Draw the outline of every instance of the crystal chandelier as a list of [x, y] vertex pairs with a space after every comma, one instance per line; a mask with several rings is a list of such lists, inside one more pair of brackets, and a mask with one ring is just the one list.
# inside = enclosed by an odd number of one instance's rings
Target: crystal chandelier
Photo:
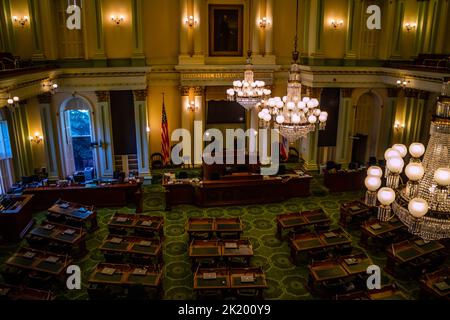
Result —
[[287, 89], [287, 95], [282, 98], [278, 97], [270, 98], [267, 100], [262, 100], [258, 105], [260, 111], [258, 116], [261, 121], [261, 126], [266, 127], [272, 125], [280, 131], [281, 135], [285, 137], [290, 142], [294, 142], [302, 137], [306, 137], [309, 133], [315, 131], [317, 126], [321, 130], [325, 130], [328, 113], [320, 110], [318, 100], [307, 96], [302, 97], [301, 90], [301, 74], [300, 67], [298, 63], [299, 53], [297, 50], [298, 38], [298, 12], [298, 0], [297, 1], [297, 10], [296, 33], [294, 43], [294, 50], [292, 55], [293, 61], [290, 68]]
[[[437, 103], [436, 112], [431, 124], [430, 133], [430, 139], [426, 151], [424, 145], [417, 143], [411, 144], [408, 149], [405, 145], [397, 144], [385, 151], [386, 167], [385, 174], [386, 186], [380, 189], [383, 172], [381, 168], [376, 166], [368, 168], [367, 177], [365, 183], [367, 189], [365, 201], [368, 206], [376, 206], [378, 200], [380, 204], [378, 211], [378, 220], [387, 221], [396, 215], [408, 228], [409, 232], [422, 238], [427, 241], [445, 238], [450, 238], [450, 200], [449, 196], [450, 176], [450, 82], [443, 84], [443, 91]], [[405, 168], [405, 174], [408, 179], [406, 184], [401, 183], [401, 174], [405, 164], [404, 159], [409, 151], [410, 157], [409, 163]], [[423, 160], [419, 159], [423, 156]]]
[[[260, 101], [268, 98], [271, 94], [271, 90], [267, 88], [265, 82], [263, 81], [254, 80], [254, 73], [252, 69], [252, 36], [249, 37], [246, 66], [244, 74], [244, 80], [237, 80], [233, 82], [233, 88], [227, 89], [227, 94], [228, 100], [237, 102], [243, 106], [246, 110], [250, 110], [256, 107], [256, 106]], [[250, 0], [249, 7], [249, 15], [248, 19], [249, 23], [249, 35], [252, 35], [252, 25], [251, 21], [252, 1]]]
[[243, 81], [237, 80], [233, 82], [233, 88], [228, 89], [227, 92], [228, 100], [237, 102], [243, 106], [246, 110], [250, 110], [254, 108], [260, 101], [268, 98], [271, 94], [271, 90], [265, 87], [265, 82], [263, 81], [254, 80], [254, 73], [252, 69], [251, 56], [251, 50], [248, 51], [247, 63]]

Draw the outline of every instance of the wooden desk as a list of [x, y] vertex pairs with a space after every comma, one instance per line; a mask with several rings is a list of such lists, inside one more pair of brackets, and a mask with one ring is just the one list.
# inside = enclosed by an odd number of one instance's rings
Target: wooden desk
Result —
[[280, 238], [282, 237], [282, 232], [289, 229], [296, 230], [303, 227], [327, 224], [332, 222], [322, 209], [318, 209], [316, 210], [308, 211], [292, 213], [283, 214], [277, 215], [276, 219], [277, 227], [277, 237]]
[[99, 248], [103, 253], [117, 253], [127, 255], [135, 255], [147, 257], [154, 258], [156, 263], [162, 263], [163, 261], [162, 246], [159, 240], [155, 239], [146, 239], [138, 237], [119, 236], [111, 235], [107, 237]]
[[28, 231], [34, 223], [31, 212], [33, 195], [25, 195], [21, 196], [11, 196], [15, 202], [15, 203], [5, 210], [0, 211], [0, 238], [3, 238], [4, 241], [8, 241], [15, 242], [20, 241]]
[[365, 170], [361, 170], [357, 171], [345, 171], [333, 173], [324, 173], [324, 185], [328, 188], [330, 192], [340, 192], [359, 191], [364, 190], [365, 186], [364, 185], [364, 180], [367, 174]]
[[228, 290], [235, 290], [250, 289], [257, 290], [257, 294], [260, 299], [262, 298], [262, 290], [268, 287], [265, 274], [261, 268], [233, 268], [229, 269], [223, 268], [199, 268], [194, 275], [194, 290], [198, 291], [217, 290], [225, 291]]
[[365, 275], [369, 266], [373, 264], [372, 259], [365, 254], [359, 254], [357, 255], [344, 256], [333, 260], [315, 262], [308, 266], [309, 272], [309, 285], [313, 291], [317, 290], [318, 286], [322, 284], [323, 282], [331, 280], [349, 280], [354, 279], [359, 275]]
[[66, 219], [79, 221], [91, 232], [92, 232], [98, 229], [97, 212], [93, 206], [86, 206], [78, 203], [68, 202], [60, 199], [48, 209], [48, 212], [57, 215], [64, 216]]
[[432, 273], [426, 274], [420, 281], [422, 290], [423, 290], [430, 295], [438, 299], [443, 300], [450, 301], [450, 267], [447, 267], [436, 271]]
[[208, 238], [212, 237], [215, 232], [219, 238], [225, 233], [236, 233], [238, 239], [243, 231], [243, 227], [241, 219], [239, 217], [235, 218], [198, 218], [190, 217], [187, 221], [185, 227], [186, 231], [189, 235], [189, 241], [191, 241], [196, 234], [208, 234]]
[[384, 271], [395, 274], [399, 269], [403, 270], [405, 266], [410, 265], [413, 260], [423, 257], [428, 257], [431, 253], [445, 250], [445, 246], [441, 244], [437, 241], [433, 241], [426, 243], [420, 239], [419, 240], [403, 241], [399, 243], [393, 244], [387, 248], [387, 263]]
[[[54, 276], [58, 276], [62, 275], [68, 266], [72, 264], [72, 259], [67, 256], [58, 255], [53, 253], [45, 252], [33, 249], [27, 248], [21, 248], [20, 250], [7, 260], [6, 264], [9, 266], [30, 271], [35, 271], [44, 273], [49, 274]], [[53, 258], [58, 259], [55, 261], [48, 261]], [[24, 255], [31, 253], [31, 254], [28, 258]]]
[[131, 182], [133, 183], [111, 184], [99, 185], [95, 187], [86, 187], [83, 185], [74, 185], [67, 187], [46, 187], [28, 188], [24, 190], [24, 194], [34, 194], [33, 205], [33, 209], [40, 211], [45, 210], [55, 203], [58, 199], [62, 199], [73, 202], [88, 205], [93, 205], [97, 207], [121, 207], [125, 206], [129, 203], [134, 203], [137, 207], [136, 212], [142, 212], [142, 182]]
[[368, 290], [366, 294], [369, 300], [408, 300], [407, 296], [401, 291], [394, 286], [392, 285], [387, 285], [378, 290]]
[[211, 181], [207, 180], [197, 184], [190, 184], [190, 188], [185, 184], [172, 183], [172, 184], [163, 183], [166, 193], [166, 205], [169, 210], [173, 205], [182, 204], [193, 204], [203, 207], [233, 205], [257, 204], [264, 203], [280, 202], [295, 197], [305, 197], [310, 195], [310, 186], [311, 176], [305, 176], [301, 177], [292, 175], [293, 176], [275, 177], [270, 177], [262, 179], [247, 179], [243, 177], [240, 179]]
[[30, 301], [39, 300], [55, 300], [55, 296], [52, 292], [48, 291], [43, 291], [21, 286], [21, 287], [4, 284], [0, 284], [0, 301], [5, 300], [11, 301], [22, 300]]
[[224, 233], [231, 233], [236, 234], [237, 238], [239, 239], [243, 230], [243, 225], [241, 219], [238, 217], [234, 218], [215, 218], [215, 233], [216, 231], [218, 237], [222, 237]]
[[233, 258], [244, 258], [248, 266], [251, 258], [254, 254], [252, 245], [248, 239], [240, 239], [238, 240], [193, 240], [189, 247], [189, 256], [195, 263], [197, 259], [210, 258], [217, 260], [223, 257], [226, 261], [226, 262]]
[[135, 231], [138, 230], [157, 233], [159, 235], [160, 239], [164, 238], [164, 232], [163, 228], [164, 222], [164, 218], [162, 217], [133, 214], [115, 213], [108, 223], [108, 227], [111, 229], [122, 229]]
[[294, 262], [296, 258], [299, 253], [319, 249], [332, 249], [341, 247], [347, 245], [351, 245], [352, 241], [350, 235], [341, 229], [338, 229], [329, 231], [317, 233], [295, 234], [290, 240], [291, 256]]
[[376, 219], [364, 222], [361, 227], [360, 244], [364, 247], [368, 247], [369, 243], [368, 242], [369, 239], [374, 239], [374, 241], [378, 241], [390, 233], [394, 232], [398, 232], [399, 230], [406, 229], [405, 225], [397, 218], [394, 218], [387, 222], [382, 222]]
[[357, 199], [356, 201], [342, 203], [340, 207], [340, 218], [339, 223], [341, 226], [346, 227], [354, 222], [358, 222], [366, 218], [371, 214], [370, 209], [367, 205]]
[[[100, 263], [92, 273], [88, 281], [91, 284], [95, 284], [105, 286], [110, 286], [108, 285], [126, 287], [136, 285], [140, 285], [146, 287], [155, 288], [161, 295], [162, 285], [162, 270], [155, 267], [141, 266], [136, 266], [121, 264], [114, 264]], [[108, 269], [112, 271], [112, 275], [105, 272]]]
[[83, 229], [79, 229], [62, 225], [51, 223], [43, 223], [42, 225], [35, 228], [30, 232], [31, 236], [55, 242], [69, 245], [72, 247], [78, 247], [80, 255], [82, 255], [87, 252], [86, 243], [86, 232], [83, 231]]

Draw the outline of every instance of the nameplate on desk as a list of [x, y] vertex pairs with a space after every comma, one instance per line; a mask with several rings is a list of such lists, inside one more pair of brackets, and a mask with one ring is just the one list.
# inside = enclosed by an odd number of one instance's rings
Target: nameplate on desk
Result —
[[345, 263], [348, 265], [353, 265], [358, 263], [358, 260], [354, 258], [347, 258], [349, 259], [344, 259]]
[[115, 244], [119, 244], [122, 243], [122, 239], [120, 238], [115, 237], [111, 239], [110, 238], [110, 242]]
[[54, 263], [58, 262], [59, 258], [54, 256], [49, 256], [46, 260], [46, 262], [53, 263]]
[[204, 273], [203, 275], [203, 279], [206, 280], [212, 280], [217, 278], [217, 274], [215, 273]]
[[133, 271], [133, 275], [137, 275], [142, 276], [146, 275], [147, 271], [146, 269], [138, 268], [137, 268]]
[[128, 221], [128, 218], [123, 217], [119, 217], [115, 219], [117, 220], [116, 221], [120, 223]]
[[36, 255], [36, 253], [32, 252], [27, 252], [22, 256], [25, 258], [31, 259], [35, 257]]
[[104, 268], [103, 269], [101, 272], [102, 274], [107, 275], [113, 275], [115, 273], [116, 269], [112, 268], [106, 268], [108, 267]]
[[65, 203], [57, 205], [60, 207], [58, 208], [66, 209], [70, 207], [71, 206], [67, 203]]
[[75, 234], [76, 231], [73, 229], [66, 229], [64, 232], [64, 234], [68, 235], [72, 235]]
[[255, 281], [255, 279], [254, 275], [243, 275], [245, 276], [241, 276], [241, 282], [244, 283], [251, 283]]
[[145, 220], [147, 221], [143, 221], [141, 224], [141, 225], [146, 226], [151, 226], [153, 222], [150, 220]]
[[350, 209], [352, 211], [357, 211], [361, 209], [359, 206], [351, 206]]
[[50, 230], [52, 230], [56, 227], [53, 225], [48, 224], [48, 225], [43, 226], [43, 229]]
[[230, 249], [234, 249], [238, 248], [238, 247], [237, 243], [233, 242], [226, 242], [225, 244], [225, 248]]
[[141, 241], [140, 241], [139, 245], [147, 247], [151, 246], [152, 242], [144, 240], [143, 240]]
[[382, 228], [382, 226], [381, 225], [377, 223], [378, 224], [374, 224], [370, 226], [373, 230], [378, 230]]
[[332, 238], [337, 237], [337, 234], [333, 232], [328, 232], [324, 234], [326, 238]]

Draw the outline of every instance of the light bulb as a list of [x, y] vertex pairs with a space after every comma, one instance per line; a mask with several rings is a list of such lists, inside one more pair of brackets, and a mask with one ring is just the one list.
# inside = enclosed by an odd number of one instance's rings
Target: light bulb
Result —
[[308, 117], [308, 121], [312, 124], [315, 124], [317, 121], [317, 117], [313, 115], [312, 115]]
[[381, 168], [377, 166], [370, 166], [367, 171], [367, 175], [370, 176], [381, 178], [383, 174], [383, 172]]
[[377, 197], [380, 203], [385, 206], [389, 206], [390, 205], [394, 202], [395, 198], [395, 193], [393, 189], [386, 187], [384, 187], [380, 189], [377, 194]]
[[279, 115], [276, 117], [276, 121], [279, 125], [280, 124], [284, 123], [285, 119], [283, 115]]
[[7, 100], [7, 103], [11, 105], [14, 104], [14, 100], [10, 98]]
[[296, 124], [300, 123], [301, 119], [299, 115], [295, 114], [293, 114], [291, 118], [292, 123]]
[[381, 185], [381, 179], [378, 177], [373, 176], [369, 176], [365, 178], [365, 185], [368, 190], [373, 192], [379, 189]]
[[425, 150], [425, 146], [421, 143], [412, 143], [409, 148], [409, 152], [413, 158], [419, 158], [424, 154]]
[[434, 174], [434, 179], [439, 186], [441, 186], [446, 187], [450, 185], [450, 168], [440, 168], [436, 170]]
[[422, 179], [424, 175], [424, 168], [422, 164], [418, 163], [410, 163], [406, 166], [405, 171], [405, 173], [409, 180], [412, 181], [418, 181]]
[[384, 155], [385, 159], [386, 160], [387, 160], [392, 157], [401, 157], [401, 156], [400, 152], [395, 149], [391, 148], [387, 149]]
[[270, 114], [265, 114], [264, 116], [264, 120], [267, 122], [268, 122], [272, 119], [271, 118]]
[[228, 88], [227, 93], [229, 96], [234, 96], [235, 91], [233, 90], [235, 89], [229, 89]]
[[319, 117], [319, 121], [322, 122], [326, 122], [327, 120], [327, 116], [321, 115]]
[[402, 158], [396, 157], [392, 157], [387, 160], [386, 165], [390, 172], [397, 174], [401, 173], [402, 170], [404, 166], [404, 162]]
[[409, 202], [408, 207], [410, 214], [416, 218], [421, 218], [427, 214], [429, 207], [428, 203], [424, 199], [418, 198], [414, 198]]
[[14, 102], [19, 102], [20, 99], [18, 98], [20, 97], [14, 96], [13, 99]]
[[404, 158], [407, 154], [408, 150], [406, 146], [402, 144], [396, 144], [392, 146], [392, 148], [400, 152], [402, 158]]

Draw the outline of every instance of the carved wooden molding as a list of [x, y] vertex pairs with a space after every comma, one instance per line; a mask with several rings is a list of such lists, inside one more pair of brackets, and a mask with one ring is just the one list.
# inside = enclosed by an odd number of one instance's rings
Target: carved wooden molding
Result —
[[148, 92], [145, 88], [144, 90], [133, 90], [134, 96], [135, 101], [146, 101]]
[[110, 91], [96, 91], [95, 93], [97, 97], [97, 101], [100, 102], [109, 102], [110, 97], [109, 92]]

